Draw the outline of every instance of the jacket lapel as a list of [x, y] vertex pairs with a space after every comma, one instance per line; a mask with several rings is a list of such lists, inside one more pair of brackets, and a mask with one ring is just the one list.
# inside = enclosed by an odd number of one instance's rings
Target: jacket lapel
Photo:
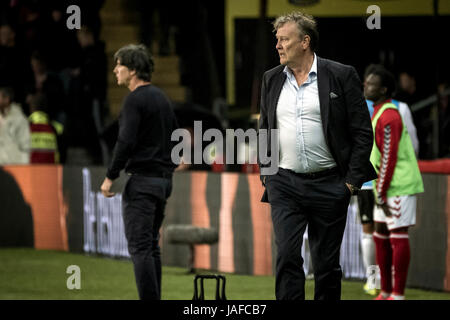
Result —
[[284, 84], [286, 77], [285, 73], [283, 71], [284, 67], [274, 78], [273, 89], [271, 90], [271, 94], [269, 98], [269, 103], [271, 116], [270, 118], [272, 121], [272, 128], [276, 128], [276, 110], [280, 94]]
[[325, 62], [321, 57], [317, 57], [318, 61], [317, 62], [317, 76], [319, 96], [320, 107], [322, 123], [324, 131], [325, 139], [327, 140], [329, 112], [329, 102], [330, 96], [329, 98], [330, 88], [330, 81], [327, 70], [325, 67]]

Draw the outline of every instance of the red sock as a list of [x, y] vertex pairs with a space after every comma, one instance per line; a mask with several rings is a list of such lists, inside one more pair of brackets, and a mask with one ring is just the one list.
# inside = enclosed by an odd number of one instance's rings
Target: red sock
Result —
[[403, 296], [406, 283], [409, 264], [410, 258], [410, 253], [409, 238], [407, 233], [391, 233], [390, 237], [390, 241], [392, 246], [393, 255], [394, 277], [394, 283], [393, 294]]
[[386, 293], [392, 293], [392, 250], [390, 240], [388, 235], [384, 235], [374, 232], [373, 235], [376, 251], [376, 261], [380, 269], [381, 290]]

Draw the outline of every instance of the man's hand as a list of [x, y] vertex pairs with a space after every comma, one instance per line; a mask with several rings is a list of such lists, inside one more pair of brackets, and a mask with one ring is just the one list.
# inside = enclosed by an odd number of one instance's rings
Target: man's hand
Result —
[[387, 218], [388, 217], [391, 217], [392, 215], [392, 213], [391, 213], [387, 203], [384, 203], [380, 205], [380, 206], [385, 214]]
[[347, 183], [346, 184], [346, 185], [349, 190], [351, 195], [353, 195], [353, 189], [351, 184]]
[[116, 193], [110, 192], [111, 187], [113, 183], [113, 181], [108, 178], [105, 178], [105, 179], [100, 189], [101, 189], [102, 194], [106, 197], [113, 197], [115, 194]]

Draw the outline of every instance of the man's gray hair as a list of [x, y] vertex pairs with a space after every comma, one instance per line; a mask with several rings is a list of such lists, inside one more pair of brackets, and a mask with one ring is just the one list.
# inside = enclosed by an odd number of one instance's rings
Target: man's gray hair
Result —
[[275, 32], [281, 27], [285, 24], [289, 22], [293, 22], [296, 24], [299, 31], [299, 35], [302, 40], [305, 35], [308, 35], [310, 38], [310, 47], [313, 52], [317, 48], [319, 36], [317, 28], [317, 23], [313, 16], [299, 11], [295, 11], [290, 13], [279, 16], [273, 23], [274, 29], [273, 31]]

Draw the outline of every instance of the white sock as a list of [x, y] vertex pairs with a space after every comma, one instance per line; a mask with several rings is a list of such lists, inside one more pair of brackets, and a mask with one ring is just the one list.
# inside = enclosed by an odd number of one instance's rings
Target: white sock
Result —
[[375, 245], [372, 234], [364, 233], [365, 232], [362, 233], [361, 244], [363, 261], [366, 271], [369, 266], [375, 265]]

